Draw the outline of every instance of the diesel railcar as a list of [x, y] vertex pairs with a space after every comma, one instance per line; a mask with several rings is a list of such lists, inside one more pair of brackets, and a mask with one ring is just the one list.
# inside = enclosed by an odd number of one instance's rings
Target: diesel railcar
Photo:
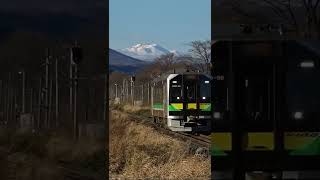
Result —
[[170, 74], [164, 75], [155, 79], [154, 80], [151, 87], [151, 113], [155, 123], [163, 124], [168, 128], [173, 131], [196, 132], [208, 132], [210, 131], [212, 116], [211, 91], [212, 77], [209, 75], [197, 73], [192, 73], [177, 74]]
[[[305, 179], [301, 177], [314, 177], [311, 170], [319, 171], [320, 167], [314, 165], [320, 161], [320, 66], [320, 43], [315, 41], [271, 40], [227, 40], [215, 42], [212, 47], [214, 54], [214, 77], [215, 81], [214, 92], [214, 106], [212, 126], [212, 154], [215, 163], [212, 170], [225, 172], [232, 170], [234, 179], [244, 179], [244, 171], [255, 171], [284, 172], [280, 179]], [[320, 179], [319, 173], [315, 179]]]

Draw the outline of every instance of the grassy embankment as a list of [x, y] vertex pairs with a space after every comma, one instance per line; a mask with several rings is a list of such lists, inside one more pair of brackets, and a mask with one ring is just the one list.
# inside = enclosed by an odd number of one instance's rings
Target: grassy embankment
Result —
[[110, 163], [109, 172], [113, 177], [138, 178], [147, 178], [154, 179], [158, 178], [165, 179], [209, 179], [210, 175], [210, 160], [207, 158], [203, 158], [192, 155], [188, 152], [189, 144], [158, 132], [151, 127], [131, 121], [124, 112], [134, 112], [137, 114], [148, 114], [148, 108], [133, 107], [129, 106], [125, 106], [122, 108], [117, 108], [123, 110], [110, 112], [110, 122], [109, 139], [110, 146], [109, 155]]

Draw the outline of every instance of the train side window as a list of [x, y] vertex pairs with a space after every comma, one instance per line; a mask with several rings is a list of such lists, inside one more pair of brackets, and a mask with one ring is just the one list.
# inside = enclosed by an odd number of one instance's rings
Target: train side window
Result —
[[226, 83], [226, 81], [214, 81], [214, 85], [215, 86], [211, 85], [211, 95], [213, 98], [213, 102], [212, 100], [213, 106], [213, 112], [214, 110], [213, 117], [213, 124], [212, 128], [216, 131], [217, 130], [227, 130], [232, 127], [231, 126], [231, 122], [229, 118], [227, 113], [228, 109], [227, 105], [228, 103], [228, 87]]

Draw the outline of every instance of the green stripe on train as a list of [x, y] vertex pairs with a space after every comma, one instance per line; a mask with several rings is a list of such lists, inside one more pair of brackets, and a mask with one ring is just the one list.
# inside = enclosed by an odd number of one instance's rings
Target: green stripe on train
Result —
[[210, 147], [210, 154], [213, 156], [228, 156], [228, 154], [226, 153], [218, 147], [213, 145]]
[[153, 104], [153, 109], [163, 109], [163, 104], [161, 103], [157, 103]]
[[301, 147], [291, 151], [291, 152], [288, 154], [293, 156], [306, 155], [304, 156], [313, 155], [320, 155], [320, 139], [318, 138], [316, 138], [316, 139], [309, 143], [308, 143]]
[[207, 103], [203, 105], [202, 106], [204, 107], [201, 107], [201, 104], [200, 107], [201, 111], [211, 111], [211, 103]]
[[174, 107], [174, 106], [170, 104], [168, 107], [168, 110], [171, 111], [181, 111], [181, 109], [178, 109]]

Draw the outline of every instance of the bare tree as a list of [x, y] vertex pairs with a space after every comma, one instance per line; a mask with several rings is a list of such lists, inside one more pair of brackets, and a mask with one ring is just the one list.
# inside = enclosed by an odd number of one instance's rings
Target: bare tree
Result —
[[203, 41], [194, 41], [190, 43], [191, 49], [189, 50], [191, 53], [191, 58], [188, 58], [192, 61], [199, 71], [208, 73], [209, 72], [210, 72], [211, 53], [211, 42], [210, 40], [207, 40]]
[[155, 59], [155, 63], [158, 63], [160, 66], [160, 68], [162, 72], [170, 70], [170, 69], [175, 62], [175, 55], [173, 53], [170, 53], [162, 55], [161, 56]]
[[[233, 11], [247, 19], [251, 22], [256, 23], [271, 17], [264, 16], [265, 12], [259, 11], [257, 12], [255, 8], [250, 8], [255, 10], [254, 14], [248, 10], [247, 6], [256, 7], [266, 7], [266, 10], [271, 10], [280, 23], [286, 27], [284, 28], [291, 28], [295, 33], [299, 35], [303, 35], [306, 37], [320, 37], [320, 12], [319, 4], [320, 0], [253, 0], [239, 1], [233, 0], [231, 1], [226, 1], [225, 5], [231, 7]], [[272, 21], [272, 19], [268, 19], [268, 21]]]
[[312, 37], [316, 35], [319, 39], [320, 35], [320, 17], [319, 4], [320, 0], [300, 0], [302, 1], [306, 11], [306, 15], [307, 33], [308, 34], [310, 38], [311, 35]]

